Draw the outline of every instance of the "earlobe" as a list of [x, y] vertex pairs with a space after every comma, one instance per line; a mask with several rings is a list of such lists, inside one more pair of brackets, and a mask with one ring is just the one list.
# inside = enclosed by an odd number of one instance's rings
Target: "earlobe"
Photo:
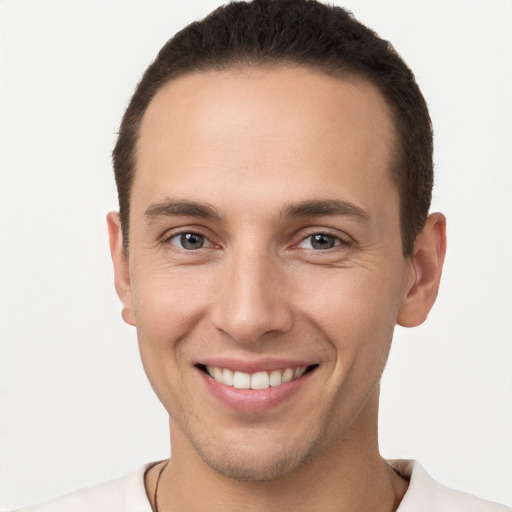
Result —
[[107, 216], [107, 222], [109, 237], [111, 257], [113, 262], [115, 287], [117, 293], [122, 303], [122, 317], [124, 321], [130, 325], [135, 326], [135, 320], [133, 311], [131, 287], [128, 260], [127, 256], [123, 249], [123, 238], [120, 218], [118, 212], [109, 212]]
[[446, 219], [441, 213], [434, 213], [429, 216], [421, 233], [417, 236], [411, 261], [414, 275], [414, 279], [407, 289], [398, 312], [397, 323], [405, 327], [413, 327], [419, 325], [425, 321], [436, 299], [439, 287], [446, 249]]

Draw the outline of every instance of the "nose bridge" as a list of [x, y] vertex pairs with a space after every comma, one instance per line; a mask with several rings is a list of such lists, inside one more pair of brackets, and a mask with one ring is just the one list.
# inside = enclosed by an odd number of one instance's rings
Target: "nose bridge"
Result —
[[264, 248], [245, 247], [232, 252], [226, 260], [222, 281], [219, 285], [219, 293], [214, 315], [214, 322], [217, 328], [222, 330], [239, 343], [248, 343], [259, 340], [264, 334], [272, 332], [284, 332], [291, 327], [292, 317], [286, 292], [286, 275], [277, 257]]

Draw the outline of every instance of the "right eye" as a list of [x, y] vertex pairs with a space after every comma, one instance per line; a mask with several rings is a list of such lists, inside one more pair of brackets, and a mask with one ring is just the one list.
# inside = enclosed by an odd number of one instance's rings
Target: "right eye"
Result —
[[191, 251], [213, 246], [212, 243], [204, 236], [200, 234], [191, 232], [184, 232], [171, 237], [168, 240], [169, 243], [179, 248], [184, 250]]

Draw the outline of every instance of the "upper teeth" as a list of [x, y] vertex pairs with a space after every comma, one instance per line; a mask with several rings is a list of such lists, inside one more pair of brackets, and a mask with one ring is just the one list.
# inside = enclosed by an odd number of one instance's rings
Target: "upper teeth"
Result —
[[225, 385], [241, 389], [266, 389], [271, 386], [277, 386], [290, 381], [303, 375], [307, 367], [299, 367], [295, 369], [289, 368], [282, 370], [262, 371], [251, 374], [239, 371], [232, 371], [228, 369], [210, 366], [206, 366], [208, 374], [218, 382]]

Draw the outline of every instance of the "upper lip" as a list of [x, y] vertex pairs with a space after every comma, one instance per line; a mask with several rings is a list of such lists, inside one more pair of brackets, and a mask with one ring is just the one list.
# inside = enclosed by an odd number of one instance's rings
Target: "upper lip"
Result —
[[289, 368], [295, 369], [301, 367], [307, 367], [318, 364], [318, 362], [309, 360], [288, 359], [280, 358], [262, 358], [255, 360], [250, 360], [237, 358], [215, 357], [200, 360], [197, 364], [199, 365], [216, 367], [233, 371], [239, 371], [251, 374], [263, 371], [283, 370]]

